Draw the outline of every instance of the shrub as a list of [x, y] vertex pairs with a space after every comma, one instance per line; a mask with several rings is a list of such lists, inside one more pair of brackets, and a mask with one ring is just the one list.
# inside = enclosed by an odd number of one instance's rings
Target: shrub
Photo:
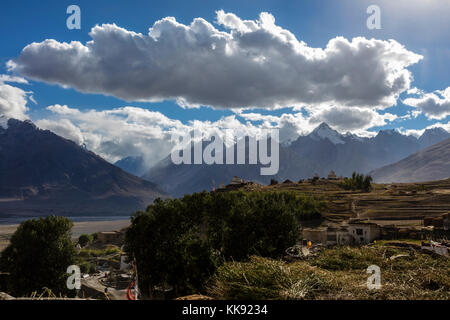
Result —
[[78, 242], [79, 245], [83, 247], [89, 244], [93, 241], [93, 235], [87, 234], [83, 234], [79, 237]]

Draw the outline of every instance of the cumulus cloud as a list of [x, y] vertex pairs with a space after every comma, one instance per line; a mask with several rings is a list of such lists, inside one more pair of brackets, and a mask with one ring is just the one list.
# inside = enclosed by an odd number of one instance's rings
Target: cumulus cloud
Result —
[[355, 131], [359, 132], [377, 126], [383, 126], [387, 124], [387, 122], [391, 122], [398, 118], [396, 115], [388, 113], [381, 114], [374, 110], [353, 107], [330, 107], [332, 108], [323, 109], [313, 114], [310, 121], [314, 123], [325, 122], [327, 123], [337, 130], [342, 132], [351, 131], [351, 132]]
[[61, 136], [83, 145], [111, 162], [130, 156], [143, 156], [147, 166], [150, 167], [169, 154], [173, 146], [171, 139], [174, 134], [182, 135], [197, 130], [203, 133], [208, 138], [219, 130], [228, 130], [236, 136], [243, 136], [248, 135], [259, 137], [263, 130], [276, 127], [276, 123], [256, 126], [249, 122], [243, 123], [238, 120], [235, 115], [224, 117], [216, 121], [205, 121], [193, 120], [185, 124], [178, 120], [171, 119], [160, 113], [141, 108], [130, 106], [101, 111], [93, 110], [80, 110], [63, 105], [53, 105], [46, 108], [54, 114], [49, 118], [36, 121], [38, 127], [50, 130]]
[[8, 118], [14, 118], [22, 120], [29, 118], [26, 116], [27, 109], [28, 111], [27, 104], [29, 98], [33, 102], [34, 100], [31, 95], [31, 92], [26, 92], [20, 88], [4, 83], [7, 82], [11, 82], [15, 83], [28, 84], [27, 80], [23, 78], [6, 75], [0, 75], [0, 116]]
[[299, 105], [319, 106], [324, 104], [362, 108], [366, 107], [381, 109], [395, 105], [399, 94], [409, 89], [412, 77], [407, 68], [423, 57], [410, 51], [394, 40], [385, 41], [358, 37], [350, 41], [342, 37], [331, 39], [324, 49], [310, 47], [289, 31], [276, 25], [274, 16], [262, 12], [257, 20], [244, 20], [233, 14], [218, 10], [216, 21], [221, 30], [202, 18], [197, 18], [189, 25], [178, 23], [174, 17], [168, 17], [155, 22], [146, 35], [121, 28], [111, 23], [94, 27], [90, 33], [92, 40], [84, 44], [79, 42], [63, 43], [49, 39], [39, 43], [32, 43], [25, 47], [18, 58], [8, 62], [9, 69], [29, 78], [76, 89], [82, 92], [110, 95], [129, 101], [159, 101], [165, 99], [173, 99], [183, 106], [211, 106], [217, 108], [272, 108]]
[[410, 106], [418, 108], [422, 112], [430, 119], [435, 119], [440, 120], [445, 118], [450, 115], [450, 86], [444, 90], [437, 90], [432, 93], [424, 93], [423, 91], [417, 90], [411, 91], [407, 93], [416, 94], [418, 97], [404, 99], [403, 103]]

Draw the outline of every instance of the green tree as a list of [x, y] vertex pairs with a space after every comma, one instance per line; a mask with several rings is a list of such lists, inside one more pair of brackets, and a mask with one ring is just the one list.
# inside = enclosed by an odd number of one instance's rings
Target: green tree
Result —
[[164, 284], [169, 284], [173, 286], [176, 294], [186, 294], [200, 290], [201, 286], [215, 269], [211, 248], [200, 236], [199, 229], [203, 215], [202, 211], [206, 208], [204, 204], [206, 193], [186, 196], [182, 199], [170, 199], [164, 200], [158, 199], [143, 212], [136, 213], [132, 218], [132, 223], [126, 234], [125, 252], [136, 259], [139, 275], [139, 280], [141, 288], [145, 293], [152, 294], [155, 287]]
[[78, 243], [83, 247], [92, 242], [93, 240], [93, 235], [87, 234], [83, 234], [79, 236]]
[[68, 275], [66, 272], [68, 266], [74, 264], [75, 258], [75, 249], [71, 239], [71, 229], [73, 224], [69, 219], [62, 217], [49, 216], [38, 220], [34, 219], [28, 220], [20, 224], [18, 228], [11, 238], [9, 246], [3, 251], [0, 260], [0, 265], [1, 269], [9, 274], [7, 286], [10, 293], [17, 296], [26, 296], [35, 291], [41, 292], [44, 287], [51, 289], [55, 293], [67, 294], [68, 292], [66, 285]]
[[349, 180], [347, 177], [341, 185], [344, 189], [351, 190], [360, 190], [366, 192], [370, 192], [372, 189], [372, 178], [370, 175], [364, 176], [363, 174], [359, 174], [355, 172], [353, 172], [352, 176]]
[[204, 192], [186, 196], [181, 199], [158, 199], [143, 212], [136, 213], [132, 218], [132, 223], [126, 234], [125, 241], [125, 249], [129, 256], [136, 259], [140, 286], [143, 291], [151, 294], [155, 287], [164, 284], [173, 286], [176, 294], [187, 294], [201, 291], [206, 281], [215, 271], [220, 261], [228, 259], [243, 260], [254, 254], [269, 257], [281, 257], [286, 249], [296, 243], [300, 235], [299, 228], [299, 220], [318, 218], [324, 207], [323, 202], [304, 196], [298, 196], [292, 192], [249, 192], [235, 191], [212, 193]]

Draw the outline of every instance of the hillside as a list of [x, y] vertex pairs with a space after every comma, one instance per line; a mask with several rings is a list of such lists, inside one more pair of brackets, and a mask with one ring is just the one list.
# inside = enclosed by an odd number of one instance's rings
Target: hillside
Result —
[[257, 185], [251, 184], [241, 187], [242, 190], [278, 191], [293, 191], [299, 194], [311, 195], [316, 198], [326, 200], [328, 204], [328, 208], [324, 214], [325, 221], [339, 222], [353, 218], [359, 218], [375, 220], [379, 223], [402, 225], [407, 224], [420, 224], [423, 217], [437, 216], [450, 211], [450, 179], [418, 183], [378, 184], [373, 184], [373, 191], [367, 192], [344, 190], [340, 185], [343, 180], [335, 180], [321, 179], [315, 182], [310, 181], [282, 183], [274, 185]]
[[371, 173], [374, 179], [373, 181], [386, 183], [393, 182], [412, 182], [429, 181], [450, 178], [450, 139], [448, 139], [412, 155], [391, 165], [385, 166], [372, 172]]
[[144, 208], [156, 198], [163, 195], [156, 185], [132, 175], [113, 165], [86, 149], [47, 130], [39, 130], [32, 122], [9, 119], [7, 128], [0, 128], [0, 215], [44, 215], [53, 214], [76, 215], [127, 215], [137, 210]]

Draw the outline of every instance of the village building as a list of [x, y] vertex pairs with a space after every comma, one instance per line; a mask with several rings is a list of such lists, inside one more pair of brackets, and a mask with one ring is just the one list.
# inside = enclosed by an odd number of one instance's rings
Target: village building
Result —
[[304, 240], [310, 241], [315, 244], [322, 243], [322, 244], [326, 244], [327, 240], [327, 228], [313, 228], [315, 229], [309, 228], [304, 228], [302, 231], [302, 235]]
[[364, 222], [351, 222], [347, 225], [333, 226], [312, 229], [308, 228], [303, 229], [302, 235], [304, 240], [309, 241], [316, 244], [319, 243], [330, 246], [337, 245], [366, 244], [370, 243], [377, 239], [380, 239], [381, 235], [381, 229], [377, 224]]
[[337, 178], [337, 177], [334, 171], [332, 169], [328, 175], [328, 179], [331, 180], [336, 180]]
[[423, 225], [426, 227], [442, 228], [445, 230], [449, 230], [450, 224], [449, 220], [450, 218], [450, 213], [446, 213], [442, 215], [437, 217], [425, 217], [423, 220]]
[[233, 185], [237, 185], [245, 183], [244, 179], [242, 179], [236, 176], [234, 176], [233, 179], [232, 179], [230, 184]]
[[374, 223], [362, 222], [349, 222], [348, 227], [348, 231], [353, 240], [354, 244], [367, 244], [373, 242], [374, 240], [379, 239], [381, 235], [381, 231], [380, 226]]
[[97, 240], [101, 243], [105, 243], [103, 244], [110, 243], [114, 243], [121, 235], [121, 233], [117, 231], [112, 231], [108, 232], [98, 232], [97, 235]]

